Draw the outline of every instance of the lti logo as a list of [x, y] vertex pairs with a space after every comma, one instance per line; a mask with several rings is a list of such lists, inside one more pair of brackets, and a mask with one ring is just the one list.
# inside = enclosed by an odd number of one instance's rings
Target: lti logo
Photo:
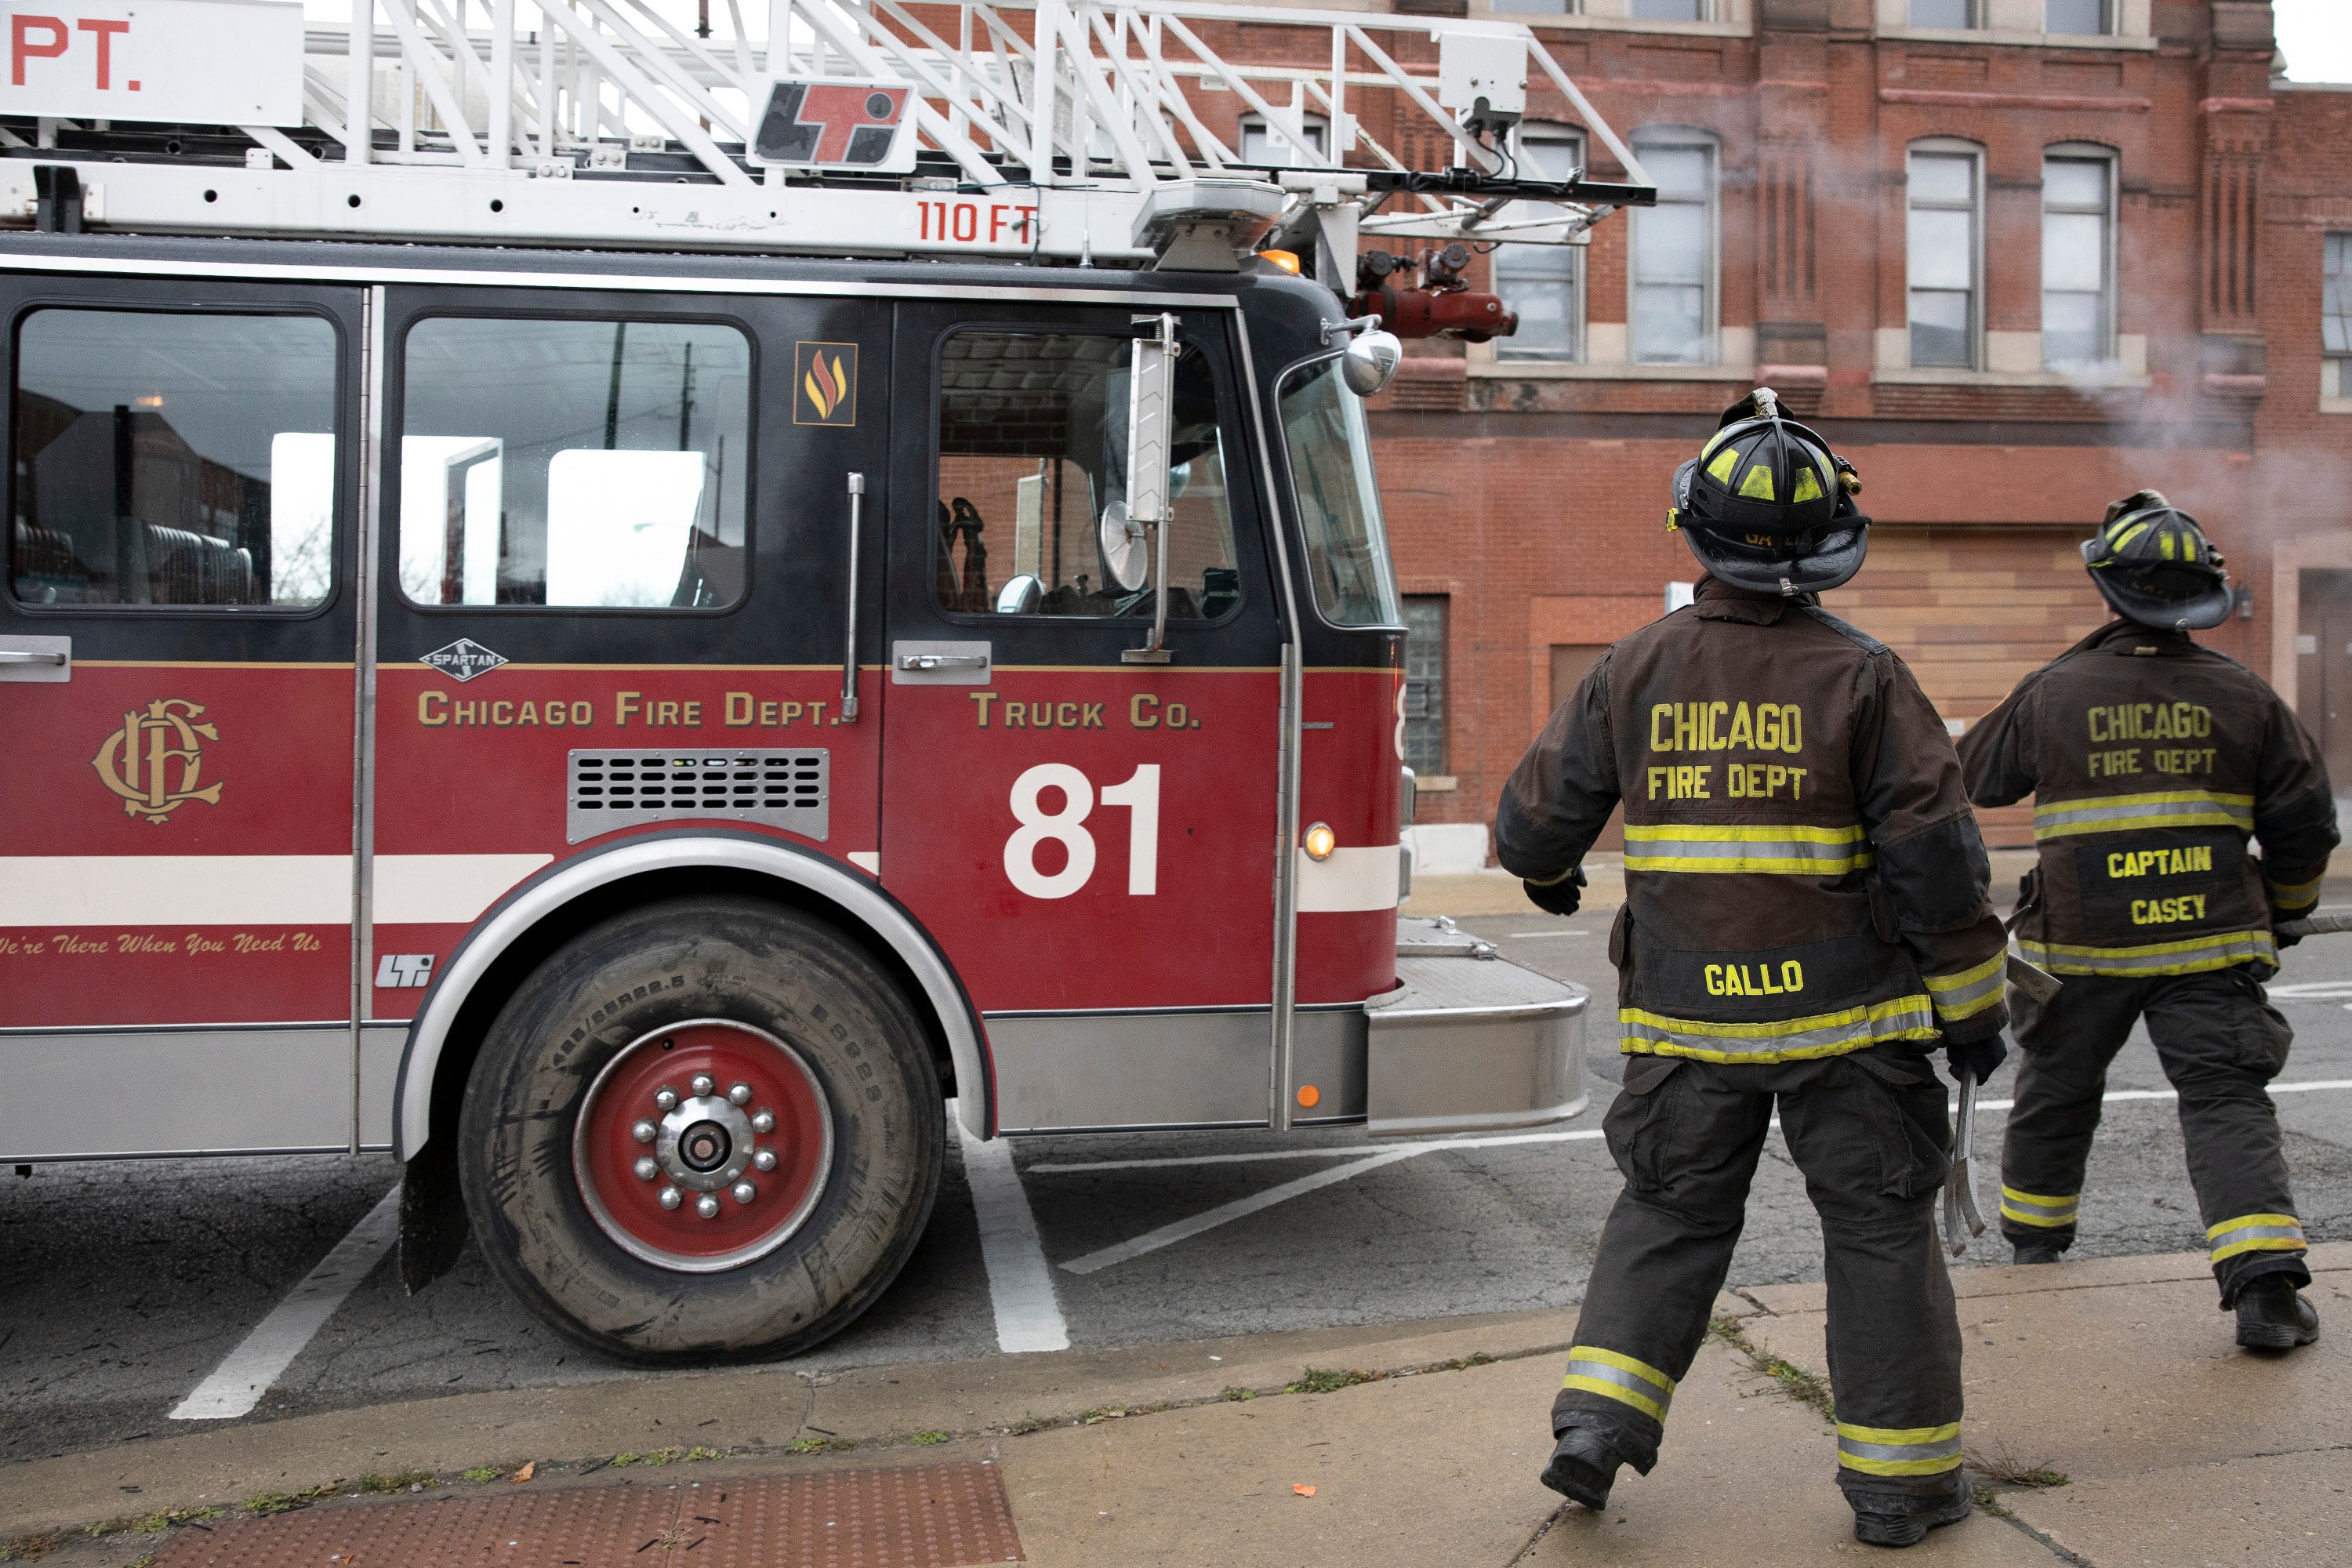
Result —
[[380, 955], [374, 984], [378, 989], [426, 988], [430, 985], [435, 960], [432, 954], [387, 954]]
[[856, 424], [856, 395], [857, 344], [796, 342], [794, 424], [850, 427]]
[[125, 713], [121, 727], [107, 738], [91, 763], [105, 785], [122, 799], [125, 814], [162, 826], [178, 806], [193, 799], [217, 805], [222, 787], [218, 782], [199, 787], [202, 766], [201, 742], [219, 739], [215, 724], [197, 721], [206, 709], [184, 699], [151, 700], [144, 710]]
[[895, 83], [833, 79], [810, 81], [780, 80], [772, 84], [751, 151], [756, 163], [856, 169], [880, 170], [901, 161], [895, 158], [912, 94], [909, 87]]

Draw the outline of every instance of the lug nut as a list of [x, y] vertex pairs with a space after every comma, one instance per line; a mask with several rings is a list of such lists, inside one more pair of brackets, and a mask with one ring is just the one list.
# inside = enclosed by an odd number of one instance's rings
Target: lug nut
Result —
[[657, 1202], [665, 1210], [676, 1210], [681, 1205], [682, 1194], [675, 1186], [666, 1186], [657, 1193]]
[[642, 1156], [635, 1163], [634, 1173], [639, 1180], [648, 1182], [654, 1180], [659, 1173], [658, 1164], [652, 1156]]
[[736, 1184], [731, 1189], [731, 1194], [739, 1205], [751, 1205], [757, 1195], [757, 1187], [748, 1180]]
[[773, 1131], [776, 1123], [775, 1117], [772, 1110], [762, 1108], [754, 1113], [751, 1119], [751, 1125], [755, 1132], [764, 1134]]
[[731, 1103], [739, 1107], [749, 1103], [753, 1096], [753, 1090], [748, 1083], [739, 1082], [730, 1087], [728, 1092], [728, 1098]]
[[696, 1200], [696, 1212], [701, 1217], [707, 1220], [718, 1217], [720, 1212], [720, 1203], [718, 1197], [709, 1194], [704, 1194]]
[[753, 1158], [753, 1165], [761, 1172], [772, 1172], [776, 1167], [779, 1161], [774, 1149], [762, 1147], [756, 1150]]
[[708, 1074], [698, 1074], [690, 1080], [690, 1088], [694, 1095], [700, 1097], [711, 1095], [715, 1088], [715, 1079]]
[[675, 1110], [680, 1100], [675, 1089], [666, 1085], [657, 1090], [654, 1098], [657, 1108], [666, 1112]]
[[651, 1143], [657, 1135], [657, 1128], [656, 1123], [648, 1120], [639, 1120], [632, 1125], [631, 1133], [634, 1140], [641, 1143]]

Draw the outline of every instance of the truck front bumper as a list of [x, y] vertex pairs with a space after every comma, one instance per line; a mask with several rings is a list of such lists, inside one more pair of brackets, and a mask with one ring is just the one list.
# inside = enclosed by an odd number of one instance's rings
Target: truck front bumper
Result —
[[1450, 921], [1399, 920], [1398, 988], [1367, 1001], [1366, 1100], [1368, 1132], [1379, 1138], [1536, 1127], [1574, 1117], [1587, 1106], [1583, 1051], [1589, 991], [1500, 959], [1492, 944], [1456, 931]]

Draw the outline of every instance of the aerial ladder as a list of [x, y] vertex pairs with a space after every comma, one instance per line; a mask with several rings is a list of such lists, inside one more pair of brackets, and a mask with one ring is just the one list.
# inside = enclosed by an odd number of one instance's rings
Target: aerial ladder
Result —
[[[1462, 292], [1468, 251], [1498, 244], [1580, 245], [1608, 213], [1654, 196], [1641, 163], [1530, 29], [1513, 23], [1173, 0], [354, 0], [340, 27], [299, 6], [188, 1], [118, 18], [119, 6], [59, 0], [53, 16], [19, 18], [0, 115], [0, 216], [42, 228], [992, 260], [1053, 265], [1233, 267], [1249, 247], [1282, 247], [1340, 294], [1399, 306], [1385, 276], [1426, 245], [1419, 289]], [[1534, 92], [1609, 152], [1623, 178], [1549, 177], [1521, 164], [1516, 131]], [[1428, 331], [1488, 335], [1493, 311], [1412, 312]], [[1213, 126], [1237, 109], [1265, 139], [1254, 152]]]

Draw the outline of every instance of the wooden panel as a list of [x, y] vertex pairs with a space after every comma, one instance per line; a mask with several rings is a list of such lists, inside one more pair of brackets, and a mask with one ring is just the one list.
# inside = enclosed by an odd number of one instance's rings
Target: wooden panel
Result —
[[[1971, 723], [1997, 706], [2021, 679], [2112, 617], [2083, 567], [2078, 549], [2084, 528], [1879, 527], [1872, 529], [1868, 562], [1855, 582], [1824, 597], [1825, 606], [1896, 650], [1946, 720]], [[1988, 845], [2021, 848], [2032, 845], [2031, 803], [1979, 813]]]

